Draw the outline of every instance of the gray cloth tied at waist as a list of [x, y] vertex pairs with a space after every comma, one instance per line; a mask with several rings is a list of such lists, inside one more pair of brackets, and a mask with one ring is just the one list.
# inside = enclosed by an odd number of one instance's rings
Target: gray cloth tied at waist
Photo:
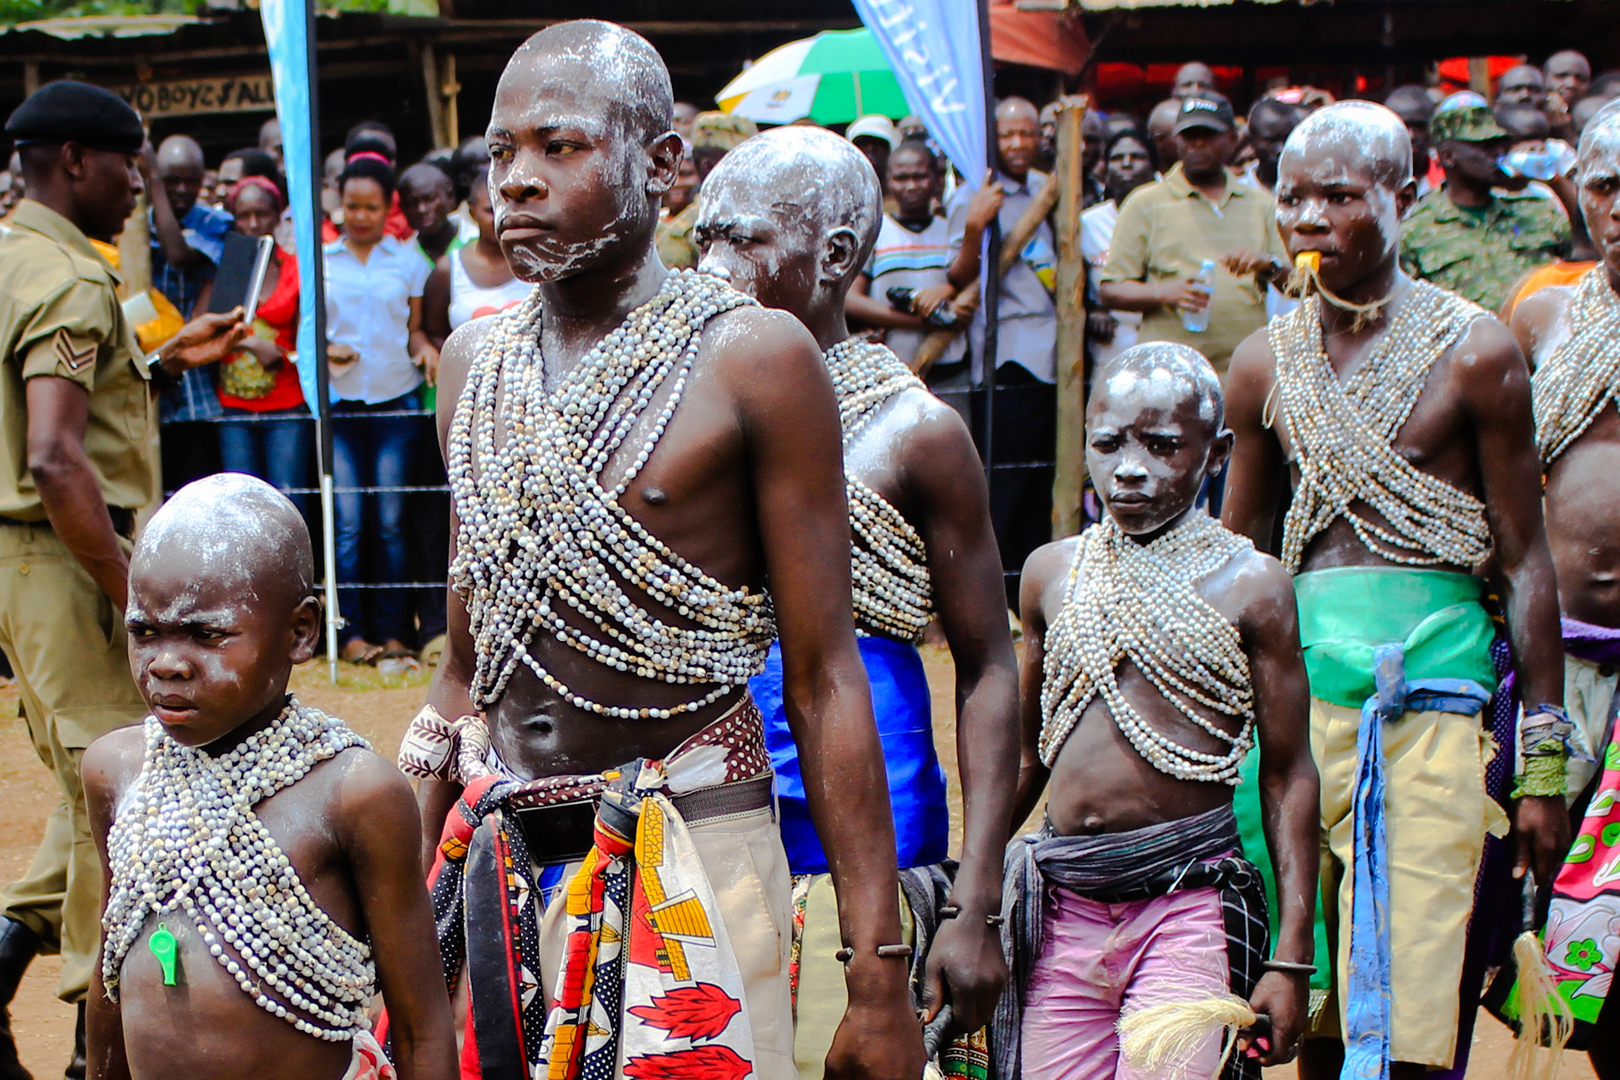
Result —
[[[1055, 835], [1048, 820], [1039, 832], [1015, 840], [1007, 847], [1004, 878], [1002, 944], [1008, 960], [1009, 981], [990, 1028], [996, 1080], [1017, 1080], [1021, 1073], [1019, 1046], [1023, 1009], [1022, 994], [1041, 951], [1046, 887], [1055, 885], [1101, 903], [1127, 903], [1197, 888], [1220, 890], [1233, 994], [1249, 998], [1269, 950], [1269, 926], [1263, 879], [1242, 854], [1235, 813], [1230, 804], [1199, 815], [1124, 832], [1071, 836]], [[1229, 1080], [1257, 1080], [1260, 1071], [1253, 1061], [1234, 1054], [1223, 1075]]]

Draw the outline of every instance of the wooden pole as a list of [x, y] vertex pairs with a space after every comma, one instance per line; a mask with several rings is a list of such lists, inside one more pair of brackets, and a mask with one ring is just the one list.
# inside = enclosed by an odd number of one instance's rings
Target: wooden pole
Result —
[[430, 41], [422, 41], [419, 47], [421, 68], [430, 129], [430, 142], [433, 147], [445, 146], [447, 141], [442, 103], [442, 87], [438, 72], [437, 58], [434, 46]]
[[1088, 97], [1084, 95], [1062, 99], [1057, 116], [1057, 162], [1053, 179], [1058, 185], [1057, 208], [1054, 226], [1057, 259], [1055, 300], [1057, 323], [1055, 366], [1057, 407], [1055, 465], [1053, 487], [1053, 538], [1078, 533], [1082, 523], [1081, 496], [1085, 474], [1084, 433], [1086, 398], [1085, 361], [1085, 262], [1081, 253], [1080, 218], [1084, 196], [1082, 165], [1084, 148], [1082, 122], [1088, 108]]
[[455, 147], [459, 146], [461, 139], [459, 132], [459, 92], [461, 88], [457, 75], [457, 59], [455, 53], [447, 53], [444, 58], [441, 92], [444, 100], [444, 120], [448, 138], [444, 145]]

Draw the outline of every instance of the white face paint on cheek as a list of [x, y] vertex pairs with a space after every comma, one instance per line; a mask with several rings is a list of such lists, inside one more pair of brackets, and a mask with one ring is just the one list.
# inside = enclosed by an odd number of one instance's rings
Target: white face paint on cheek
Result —
[[1401, 225], [1396, 193], [1384, 186], [1378, 185], [1368, 189], [1366, 199], [1375, 216], [1381, 239], [1388, 250], [1398, 245]]

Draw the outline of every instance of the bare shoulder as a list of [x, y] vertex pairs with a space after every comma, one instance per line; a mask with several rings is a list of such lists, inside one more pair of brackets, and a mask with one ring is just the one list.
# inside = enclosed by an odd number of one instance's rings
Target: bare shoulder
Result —
[[472, 365], [499, 316], [494, 315], [471, 320], [453, 331], [446, 340], [441, 351], [437, 376], [439, 421], [441, 426], [446, 424], [458, 401]]
[[1493, 315], [1481, 315], [1470, 324], [1451, 351], [1449, 362], [1452, 376], [1464, 399], [1472, 408], [1485, 413], [1497, 414], [1516, 405], [1521, 397], [1528, 403], [1529, 373], [1524, 355], [1514, 334]]
[[705, 327], [702, 349], [703, 359], [729, 383], [773, 382], [781, 378], [800, 379], [817, 375], [829, 383], [815, 339], [797, 318], [786, 312], [749, 304], [715, 316]]
[[959, 475], [962, 465], [972, 464], [973, 475], [980, 475], [980, 460], [970, 432], [958, 412], [924, 388], [914, 387], [900, 393], [889, 408], [904, 411], [905, 431], [902, 452], [907, 473], [922, 475], [947, 469], [953, 477]]
[[1262, 326], [1243, 340], [1232, 354], [1225, 383], [1225, 391], [1229, 405], [1259, 395], [1263, 398], [1275, 379], [1275, 356], [1270, 342], [1268, 329]]
[[1024, 620], [1028, 621], [1031, 610], [1030, 604], [1039, 604], [1043, 619], [1054, 613], [1046, 610], [1042, 599], [1050, 592], [1053, 585], [1065, 579], [1073, 566], [1081, 536], [1077, 534], [1041, 545], [1026, 558], [1020, 581], [1021, 606]]
[[1258, 549], [1250, 548], [1235, 554], [1228, 570], [1228, 586], [1241, 608], [1240, 627], [1263, 630], [1281, 629], [1296, 622], [1296, 606], [1293, 579], [1278, 559]]
[[140, 774], [145, 754], [145, 735], [143, 725], [137, 724], [114, 730], [96, 740], [84, 753], [81, 764], [82, 779], [87, 796], [92, 802], [101, 801], [113, 807], [126, 788]]
[[1508, 326], [1526, 353], [1526, 358], [1534, 364], [1544, 348], [1556, 338], [1559, 325], [1566, 318], [1575, 290], [1573, 286], [1563, 285], [1543, 288], [1520, 301], [1514, 307]]
[[332, 759], [329, 766], [338, 772], [337, 793], [342, 803], [367, 813], [386, 812], [400, 797], [414, 805], [414, 798], [409, 783], [393, 762], [366, 747], [351, 747]]

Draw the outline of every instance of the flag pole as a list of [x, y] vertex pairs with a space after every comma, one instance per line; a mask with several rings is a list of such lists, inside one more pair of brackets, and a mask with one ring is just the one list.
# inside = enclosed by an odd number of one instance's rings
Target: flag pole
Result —
[[322, 219], [321, 193], [324, 180], [324, 158], [321, 153], [319, 96], [318, 87], [315, 0], [301, 0], [304, 11], [308, 106], [307, 129], [310, 141], [310, 211], [315, 222], [316, 242], [306, 261], [309, 269], [301, 284], [304, 297], [312, 305], [314, 321], [317, 444], [322, 532], [322, 550], [325, 590], [326, 647], [330, 682], [336, 685], [339, 653], [337, 634], [342, 622], [338, 606], [335, 547], [334, 444], [332, 429], [324, 297], [324, 252], [320, 241], [319, 223]]
[[[987, 488], [994, 490], [994, 408], [998, 338], [998, 314], [1001, 285], [1000, 260], [1001, 232], [999, 214], [991, 220], [984, 236], [980, 278], [983, 284], [983, 302], [981, 308], [985, 317], [980, 362], [984, 387], [983, 449]], [[986, 163], [993, 180], [999, 164], [995, 119], [996, 106], [989, 6], [988, 0], [978, 0], [978, 6], [986, 132]]]

